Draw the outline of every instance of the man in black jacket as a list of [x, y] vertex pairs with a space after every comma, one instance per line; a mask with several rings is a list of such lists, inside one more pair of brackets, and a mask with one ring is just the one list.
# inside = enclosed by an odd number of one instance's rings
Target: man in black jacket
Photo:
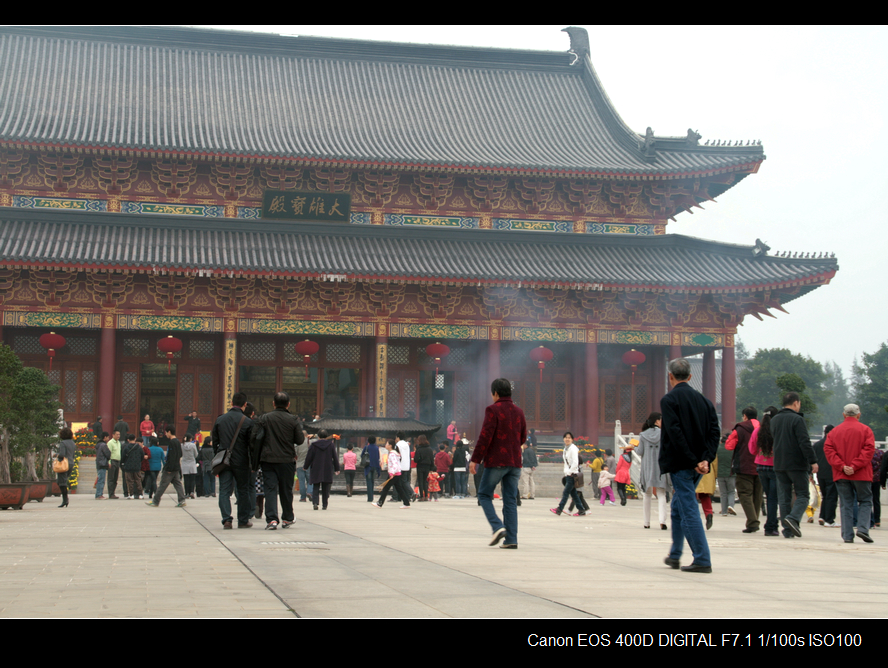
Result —
[[[818, 473], [817, 460], [811, 443], [803, 415], [800, 411], [800, 395], [795, 392], [787, 392], [783, 398], [783, 408], [771, 420], [770, 427], [773, 438], [774, 469], [777, 480], [781, 522], [784, 538], [801, 537], [800, 524], [809, 503], [808, 470]], [[795, 503], [791, 502], [793, 493], [796, 497]]]
[[182, 480], [181, 465], [182, 450], [179, 442], [175, 437], [175, 425], [168, 425], [165, 430], [165, 434], [169, 442], [166, 458], [162, 471], [161, 479], [153, 500], [145, 504], [149, 506], [157, 507], [167, 487], [172, 483], [177, 495], [178, 502], [176, 507], [184, 507], [186, 497]]
[[229, 468], [219, 473], [219, 504], [224, 529], [232, 529], [232, 520], [230, 495], [236, 486], [237, 489], [237, 502], [238, 528], [251, 528], [250, 476], [251, 468], [249, 442], [253, 421], [245, 415], [243, 409], [248, 400], [244, 392], [236, 392], [232, 398], [232, 407], [225, 413], [217, 418], [211, 432], [214, 451], [225, 450], [232, 447]]
[[[289, 412], [290, 400], [286, 392], [277, 392], [273, 398], [275, 409], [256, 420], [265, 433], [260, 443], [254, 438], [251, 444], [251, 457], [254, 470], [261, 464], [264, 481], [265, 499], [266, 529], [276, 530], [279, 524], [286, 529], [294, 523], [293, 492], [296, 469], [296, 446], [305, 442], [302, 425], [298, 418]], [[281, 503], [281, 516], [278, 515], [278, 496]]]
[[698, 508], [695, 490], [702, 476], [709, 472], [710, 465], [716, 456], [720, 437], [720, 430], [715, 409], [711, 402], [690, 386], [690, 365], [685, 358], [677, 358], [668, 363], [669, 383], [673, 389], [661, 399], [662, 426], [661, 447], [658, 461], [661, 472], [671, 474], [674, 492], [671, 504], [673, 545], [664, 563], [678, 570], [685, 537], [691, 548], [694, 559], [690, 566], [681, 566], [681, 571], [711, 573], [711, 557]]

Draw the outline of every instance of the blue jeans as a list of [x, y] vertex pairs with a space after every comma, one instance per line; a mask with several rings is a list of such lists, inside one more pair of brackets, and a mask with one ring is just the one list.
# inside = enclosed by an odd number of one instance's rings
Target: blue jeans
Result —
[[572, 498], [575, 505], [580, 513], [585, 513], [584, 507], [578, 496], [575, 486], [575, 479], [571, 476], [568, 475], [563, 478], [563, 492], [561, 500], [557, 508], [562, 512], [567, 502], [568, 497]]
[[367, 498], [369, 502], [373, 501], [374, 488], [377, 470], [370, 466], [364, 468], [365, 481], [367, 489]]
[[300, 500], [304, 500], [308, 497], [311, 497], [313, 493], [313, 487], [309, 482], [310, 477], [309, 474], [310, 470], [306, 470], [303, 468], [297, 468], [297, 476], [300, 488]]
[[839, 479], [835, 483], [841, 503], [840, 507], [841, 527], [842, 536], [844, 540], [854, 540], [854, 523], [853, 514], [858, 513], [857, 532], [864, 535], [869, 535], [870, 520], [873, 506], [872, 481], [858, 481]]
[[702, 476], [693, 469], [689, 469], [670, 473], [674, 491], [671, 503], [672, 533], [673, 542], [669, 555], [670, 559], [680, 559], [683, 549], [684, 541], [686, 538], [693, 555], [693, 564], [701, 566], [711, 566], [711, 558], [698, 506], [695, 490]]
[[250, 498], [250, 471], [238, 469], [227, 469], [219, 474], [219, 506], [222, 516], [222, 523], [232, 521], [232, 511], [230, 497], [236, 486], [237, 488], [237, 506], [238, 522], [243, 524], [248, 522], [252, 514]]
[[[779, 496], [780, 514], [781, 520], [792, 518], [799, 524], [801, 524], [809, 503], [808, 475], [805, 471], [797, 470], [789, 471], [776, 471]], [[783, 535], [787, 537], [794, 536], [789, 530], [784, 528]], [[791, 502], [793, 493], [796, 497], [795, 503]]]
[[[485, 467], [482, 476], [477, 498], [494, 533], [502, 528], [506, 528], [505, 544], [517, 544], [517, 505], [518, 487], [521, 471], [521, 467]], [[503, 520], [501, 521], [496, 512], [493, 505], [493, 496], [495, 488], [502, 481]]]
[[105, 486], [105, 482], [107, 471], [107, 469], [97, 469], [97, 479], [95, 497], [98, 498], [103, 495], [103, 491]]
[[467, 489], [468, 481], [468, 473], [465, 471], [453, 472], [454, 480], [454, 491], [455, 495], [464, 496], [464, 497], [468, 495]]

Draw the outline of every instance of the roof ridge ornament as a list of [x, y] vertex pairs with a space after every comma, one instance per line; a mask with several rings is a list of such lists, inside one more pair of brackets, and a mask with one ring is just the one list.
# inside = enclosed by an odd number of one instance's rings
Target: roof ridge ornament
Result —
[[590, 47], [588, 33], [586, 29], [579, 27], [572, 26], [562, 29], [562, 32], [567, 32], [570, 38], [570, 48], [568, 52], [575, 57], [570, 64], [572, 66], [585, 58], [589, 59], [590, 53]]

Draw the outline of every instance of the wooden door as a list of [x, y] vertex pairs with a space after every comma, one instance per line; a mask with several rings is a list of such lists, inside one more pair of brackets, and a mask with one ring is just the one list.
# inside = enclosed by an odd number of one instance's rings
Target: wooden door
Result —
[[180, 436], [184, 436], [188, 421], [189, 414], [193, 411], [197, 411], [197, 416], [200, 420], [202, 433], [208, 433], [216, 417], [213, 413], [217, 378], [215, 367], [203, 365], [179, 365], [177, 377], [177, 413], [176, 418], [177, 432]]
[[545, 375], [541, 383], [538, 373], [524, 375], [513, 382], [513, 399], [524, 411], [528, 429], [533, 428], [542, 433], [558, 433], [570, 428], [570, 386], [568, 374], [557, 373]]
[[386, 397], [386, 417], [395, 418], [405, 418], [410, 412], [418, 420], [419, 376], [419, 371], [395, 370], [389, 369], [387, 376]]
[[650, 378], [636, 375], [633, 394], [633, 385], [631, 377], [615, 376], [605, 376], [600, 378], [600, 388], [599, 393], [600, 409], [599, 418], [602, 431], [614, 429], [616, 420], [621, 420], [621, 430], [624, 435], [630, 433], [639, 434], [642, 426], [650, 411]]

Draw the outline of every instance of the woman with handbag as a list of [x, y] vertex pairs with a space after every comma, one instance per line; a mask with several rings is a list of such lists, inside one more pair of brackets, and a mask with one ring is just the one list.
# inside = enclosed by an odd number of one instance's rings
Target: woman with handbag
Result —
[[564, 486], [562, 497], [558, 507], [549, 510], [557, 515], [561, 515], [567, 502], [569, 496], [572, 498], [575, 504], [580, 510], [577, 515], [585, 515], [584, 505], [577, 494], [575, 487], [576, 480], [579, 470], [579, 451], [577, 447], [573, 442], [573, 434], [570, 432], [565, 432], [563, 436], [564, 445], [563, 456], [564, 466], [562, 482]]
[[70, 428], [66, 427], [60, 430], [59, 435], [58, 454], [55, 462], [53, 462], [53, 469], [57, 474], [57, 483], [62, 493], [63, 501], [59, 508], [68, 506], [68, 490], [69, 476], [73, 466], [76, 447], [73, 438], [73, 433]]

